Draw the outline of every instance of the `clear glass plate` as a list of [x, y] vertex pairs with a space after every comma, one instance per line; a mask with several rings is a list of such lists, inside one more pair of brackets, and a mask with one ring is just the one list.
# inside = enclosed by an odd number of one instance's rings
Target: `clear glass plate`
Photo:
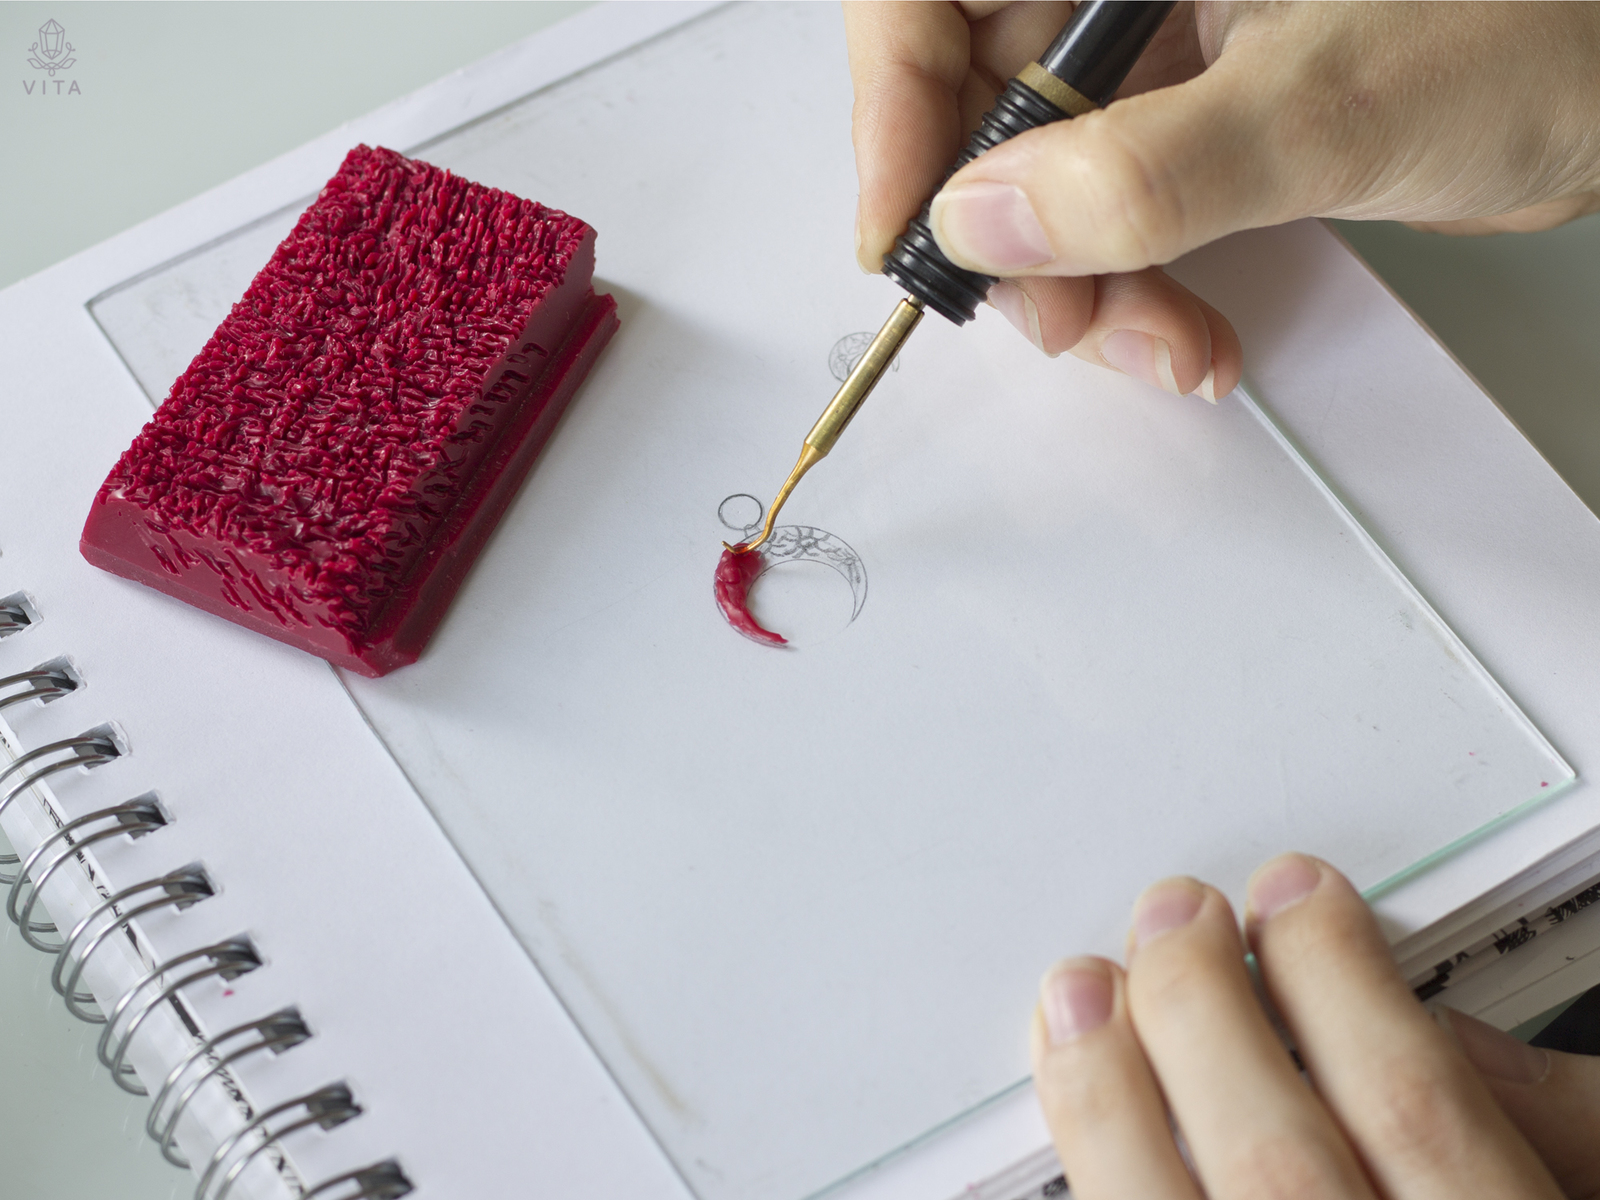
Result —
[[[1262, 857], [1293, 846], [1327, 856], [1372, 888], [1556, 791], [1573, 773], [1247, 396], [1177, 400], [1074, 361], [1040, 357], [991, 312], [960, 331], [930, 316], [828, 462], [809, 475], [784, 518], [816, 536], [757, 584], [757, 608], [794, 648], [756, 647], [724, 625], [710, 597], [718, 546], [782, 480], [855, 335], [877, 328], [898, 294], [850, 261], [855, 182], [848, 135], [850, 95], [838, 14], [831, 6], [755, 6], [720, 10], [421, 146], [395, 148], [581, 216], [599, 229], [600, 287], [618, 295], [623, 325], [420, 662], [380, 681], [347, 677], [346, 685], [690, 1185], [705, 1200], [793, 1200], [822, 1191], [1017, 1085], [1026, 1075], [1026, 1021], [1038, 972], [1063, 952], [1117, 952], [1129, 901], [1148, 879], [1183, 870], [1236, 889]], [[296, 205], [97, 298], [93, 314], [155, 403], [297, 218]]]

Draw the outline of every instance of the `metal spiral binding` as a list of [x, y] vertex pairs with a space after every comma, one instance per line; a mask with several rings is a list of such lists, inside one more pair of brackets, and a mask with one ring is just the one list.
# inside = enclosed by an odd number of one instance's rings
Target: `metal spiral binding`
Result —
[[[21, 794], [34, 784], [54, 774], [79, 767], [92, 768], [114, 760], [125, 752], [110, 726], [99, 726], [75, 737], [51, 743], [21, 755], [0, 772], [0, 784], [22, 769], [49, 755], [68, 752], [67, 758], [32, 769], [10, 786], [0, 798], [0, 815]], [[12, 854], [0, 854], [0, 864], [9, 865], [20, 862], [19, 856]], [[12, 884], [17, 877], [0, 872], [0, 884]]]
[[28, 685], [25, 689], [0, 698], [0, 711], [34, 699], [46, 703], [76, 691], [82, 684], [82, 680], [64, 659], [38, 665], [31, 670], [0, 678], [0, 692], [20, 684]]
[[38, 615], [24, 595], [20, 593], [0, 598], [0, 640], [30, 627], [38, 621]]
[[357, 1190], [346, 1192], [329, 1200], [396, 1200], [416, 1190], [395, 1160], [387, 1160], [328, 1179], [305, 1193], [301, 1200], [311, 1200], [329, 1194], [334, 1188], [347, 1183], [354, 1185]]
[[[35, 934], [59, 932], [53, 923], [32, 921], [33, 911], [45, 886], [57, 869], [91, 845], [125, 835], [135, 839], [164, 826], [167, 820], [151, 794], [91, 813], [68, 822], [43, 841], [30, 853], [10, 888], [6, 906], [7, 917], [17, 926], [28, 945], [43, 952], [57, 952], [64, 943], [51, 944], [38, 939]], [[99, 822], [108, 820], [115, 822], [109, 826], [78, 837], [79, 832]], [[55, 854], [35, 874], [42, 861], [53, 849]], [[26, 900], [19, 905], [26, 886]]]
[[[294, 1132], [314, 1126], [329, 1130], [361, 1114], [363, 1110], [355, 1103], [350, 1089], [342, 1083], [326, 1086], [274, 1106], [257, 1116], [218, 1145], [196, 1187], [195, 1200], [225, 1200], [238, 1178], [267, 1147]], [[259, 1131], [264, 1135], [261, 1143], [237, 1159], [218, 1177], [224, 1164], [233, 1157], [244, 1141]], [[268, 1129], [269, 1121], [302, 1106], [307, 1114], [276, 1129]], [[212, 1181], [219, 1181], [216, 1190], [211, 1190]]]
[[[310, 1039], [311, 1033], [296, 1009], [289, 1008], [232, 1028], [204, 1041], [170, 1071], [156, 1095], [146, 1119], [146, 1134], [158, 1144], [164, 1158], [175, 1166], [186, 1168], [191, 1164], [174, 1146], [177, 1127], [187, 1106], [206, 1083], [243, 1058], [263, 1050], [279, 1054]], [[197, 1064], [208, 1059], [212, 1060], [205, 1070], [185, 1084], [168, 1112], [167, 1103], [180, 1081]], [[258, 1038], [224, 1054], [220, 1053], [222, 1046], [251, 1033]]]
[[[50, 981], [74, 1017], [103, 1026], [96, 1053], [119, 1087], [137, 1095], [147, 1094], [124, 1059], [145, 1020], [164, 1004], [174, 1005], [200, 1043], [168, 1072], [147, 1114], [146, 1131], [172, 1165], [190, 1166], [175, 1146], [177, 1126], [201, 1089], [244, 1058], [265, 1050], [279, 1055], [313, 1036], [297, 1009], [286, 1008], [203, 1039], [178, 1000], [182, 990], [209, 977], [229, 981], [260, 967], [263, 961], [248, 938], [237, 937], [171, 957], [143, 975], [104, 1013], [92, 992], [77, 990], [90, 960], [103, 945], [142, 916], [164, 909], [185, 910], [216, 892], [206, 872], [198, 864], [185, 867], [107, 895], [57, 943], [37, 935], [60, 933], [55, 923], [33, 920], [41, 895], [60, 868], [92, 846], [124, 835], [134, 840], [165, 826], [170, 819], [150, 793], [67, 821], [50, 812], [58, 827], [26, 855], [0, 854], [0, 865], [21, 864], [14, 876], [0, 872], [0, 884], [9, 885], [5, 912], [31, 947], [55, 955]], [[195, 1190], [196, 1200], [226, 1200], [241, 1176], [262, 1153], [288, 1135], [315, 1126], [329, 1131], [362, 1113], [347, 1085], [332, 1084], [268, 1108], [222, 1141], [210, 1158]], [[114, 726], [102, 725], [22, 754], [0, 770], [0, 814], [33, 785], [66, 770], [98, 767], [128, 753], [127, 744]], [[303, 1192], [305, 1200], [396, 1200], [416, 1190], [395, 1159], [388, 1159], [334, 1176]], [[81, 689], [85, 683], [68, 659], [58, 658], [0, 679], [0, 711], [32, 701], [50, 703]], [[31, 627], [41, 619], [29, 596], [17, 593], [0, 599], [0, 640]], [[269, 1124], [297, 1109], [305, 1113], [275, 1127]], [[172, 979], [174, 972], [188, 964], [203, 964]], [[262, 1140], [246, 1152], [243, 1148], [252, 1137]]]
[[[97, 1002], [93, 994], [76, 992], [76, 987], [90, 958], [104, 941], [139, 917], [166, 907], [183, 910], [215, 893], [204, 870], [195, 866], [184, 868], [114, 893], [78, 922], [63, 944], [52, 972], [51, 985], [63, 997], [69, 1012], [88, 1023], [97, 1024], [107, 1021], [105, 1015], [83, 1011], [82, 1005]], [[93, 934], [79, 951], [78, 944], [94, 923], [126, 901], [144, 893], [153, 891], [161, 894], [155, 899], [136, 905]]]
[[[180, 954], [157, 966], [124, 992], [108, 1014], [97, 1048], [97, 1056], [119, 1087], [135, 1095], [148, 1095], [146, 1089], [136, 1081], [128, 1082], [135, 1069], [124, 1061], [133, 1036], [154, 1009], [183, 989], [209, 977], [231, 981], [261, 966], [261, 960], [248, 938], [237, 937], [210, 946]], [[182, 976], [146, 998], [135, 1008], [131, 1008], [136, 997], [148, 986], [161, 980], [174, 968], [208, 958], [212, 964]], [[119, 1023], [131, 1009], [132, 1013], [119, 1036], [115, 1036]]]

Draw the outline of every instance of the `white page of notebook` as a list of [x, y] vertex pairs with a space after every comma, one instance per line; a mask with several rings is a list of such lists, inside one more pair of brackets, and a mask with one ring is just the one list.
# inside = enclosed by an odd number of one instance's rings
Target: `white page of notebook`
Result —
[[[290, 652], [89, 570], [70, 553], [83, 497], [148, 410], [83, 310], [84, 300], [313, 192], [355, 140], [410, 147], [682, 19], [680, 11], [604, 6], [358, 122], [4, 293], [0, 311], [12, 335], [0, 350], [8, 386], [0, 592], [19, 581], [49, 602], [46, 626], [0, 645], [0, 664], [24, 667], [64, 648], [99, 659], [89, 694], [17, 720], [27, 745], [115, 716], [134, 728], [135, 759], [62, 789], [74, 812], [169, 780], [183, 804], [164, 853], [150, 840], [129, 854], [129, 869], [162, 869], [201, 854], [224, 882], [226, 894], [151, 932], [158, 950], [181, 950], [248, 925], [269, 949], [271, 970], [246, 981], [262, 1005], [296, 999], [320, 1028], [315, 1042], [245, 1078], [258, 1102], [282, 1100], [293, 1086], [349, 1077], [368, 1112], [346, 1129], [290, 1144], [297, 1161], [330, 1168], [397, 1152], [418, 1183], [456, 1193], [672, 1194], [673, 1182], [538, 977], [422, 809], [364, 739], [332, 678]], [[1581, 771], [1600, 750], [1590, 714], [1600, 693], [1600, 662], [1582, 615], [1600, 587], [1600, 540], [1592, 517], [1464, 375], [1322, 229], [1302, 226], [1243, 236], [1179, 268], [1234, 315], [1275, 413], [1333, 474], [1343, 493]], [[1592, 787], [1578, 787], [1385, 896], [1379, 908], [1398, 936], [1439, 920], [1496, 881], [1540, 874], [1597, 821]], [[1033, 1105], [1020, 1092], [856, 1185], [871, 1196], [949, 1195], [1043, 1140]]]
[[[1570, 776], [1244, 398], [1177, 401], [1069, 360], [1044, 361], [992, 315], [964, 332], [930, 320], [829, 463], [811, 476], [785, 515], [845, 537], [864, 557], [869, 585], [858, 621], [845, 583], [820, 567], [764, 585], [812, 635], [792, 651], [761, 650], [732, 636], [709, 603], [721, 499], [771, 490], [806, 423], [832, 387], [828, 353], [842, 336], [876, 325], [895, 293], [817, 246], [847, 246], [853, 188], [837, 13], [763, 8], [721, 13], [419, 150], [427, 160], [583, 215], [601, 230], [600, 271], [623, 301], [621, 333], [421, 664], [381, 681], [347, 680], [354, 695], [687, 1178], [703, 1196], [795, 1197], [816, 1191], [1018, 1082], [1029, 985], [1069, 925], [1078, 942], [1115, 953], [1130, 897], [1147, 875], [1192, 869], [1235, 885], [1264, 853], [1293, 844], [1325, 854], [1370, 886]], [[294, 218], [288, 213], [95, 305], [95, 313], [151, 392], [159, 396]], [[673, 136], [728, 95], [764, 96], [713, 141]], [[751, 146], [782, 147], [753, 170]]]

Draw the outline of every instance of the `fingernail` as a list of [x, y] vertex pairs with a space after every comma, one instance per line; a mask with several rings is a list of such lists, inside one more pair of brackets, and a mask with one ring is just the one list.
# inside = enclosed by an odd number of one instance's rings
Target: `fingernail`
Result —
[[1321, 882], [1321, 871], [1314, 861], [1300, 854], [1288, 853], [1273, 859], [1256, 870], [1247, 887], [1247, 905], [1249, 916], [1258, 921], [1265, 921], [1309, 896]]
[[861, 256], [864, 238], [858, 214], [854, 229], [854, 250], [858, 268], [865, 274], [873, 274], [861, 260]]
[[1204, 899], [1204, 890], [1198, 882], [1186, 877], [1179, 877], [1154, 884], [1142, 894], [1134, 906], [1133, 928], [1136, 948], [1143, 946], [1156, 936], [1187, 924], [1197, 913]]
[[1013, 185], [979, 180], [940, 191], [931, 205], [930, 223], [941, 248], [982, 271], [993, 274], [1044, 264], [1055, 258], [1053, 250], [1024, 190]]
[[1218, 400], [1215, 384], [1215, 368], [1211, 367], [1202, 381], [1197, 390], [1200, 396], [1215, 406]]
[[1100, 355], [1107, 365], [1123, 373], [1176, 395], [1181, 394], [1172, 373], [1170, 348], [1166, 342], [1147, 333], [1131, 330], [1117, 330], [1106, 337], [1100, 347]]
[[1044, 346], [1038, 310], [1034, 302], [1019, 285], [1001, 280], [992, 286], [987, 295], [988, 303], [998, 311], [1040, 351], [1048, 354]]
[[1549, 1072], [1551, 1061], [1547, 1051], [1527, 1044], [1490, 1025], [1453, 1009], [1441, 1008], [1436, 1013], [1437, 1018], [1455, 1038], [1468, 1059], [1477, 1070], [1484, 1075], [1507, 1082], [1526, 1085], [1541, 1083]]
[[1051, 1045], [1061, 1045], [1102, 1026], [1111, 1018], [1114, 995], [1112, 982], [1103, 965], [1090, 960], [1069, 960], [1053, 967], [1041, 982], [1041, 1007]]

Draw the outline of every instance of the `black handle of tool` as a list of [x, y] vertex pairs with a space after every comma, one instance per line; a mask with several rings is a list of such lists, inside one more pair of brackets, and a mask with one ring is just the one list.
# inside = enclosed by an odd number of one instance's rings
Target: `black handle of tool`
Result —
[[[951, 168], [951, 175], [989, 149], [1021, 133], [1108, 103], [1175, 4], [1174, 0], [1088, 0], [1078, 6], [1062, 31], [1023, 76], [1038, 67], [1065, 86], [1066, 92], [1034, 73], [1035, 88], [1017, 77], [1011, 80]], [[960, 326], [972, 319], [996, 278], [956, 267], [940, 250], [928, 225], [929, 205], [925, 204], [884, 260], [884, 273], [925, 305]], [[1055, 101], [1040, 91], [1051, 91]]]

